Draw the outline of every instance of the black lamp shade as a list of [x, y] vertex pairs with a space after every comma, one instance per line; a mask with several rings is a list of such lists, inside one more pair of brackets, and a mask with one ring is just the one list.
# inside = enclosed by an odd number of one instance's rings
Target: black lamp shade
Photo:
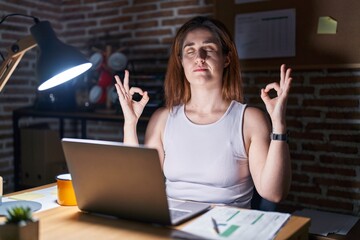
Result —
[[88, 70], [92, 65], [77, 49], [63, 43], [57, 38], [55, 33], [48, 21], [40, 21], [31, 27], [30, 31], [38, 45], [40, 49], [40, 54], [37, 61], [37, 76], [40, 83], [38, 90], [45, 90], [58, 85], [72, 79], [77, 76]]

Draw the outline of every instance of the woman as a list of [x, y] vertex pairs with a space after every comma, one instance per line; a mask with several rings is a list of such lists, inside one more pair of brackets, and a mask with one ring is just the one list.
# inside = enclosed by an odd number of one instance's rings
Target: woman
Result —
[[[166, 107], [157, 110], [150, 119], [145, 136], [145, 145], [158, 149], [162, 167], [166, 178], [167, 193], [169, 197], [204, 202], [235, 205], [241, 207], [249, 208], [254, 186], [262, 197], [274, 202], [278, 202], [286, 197], [289, 190], [291, 179], [291, 171], [289, 151], [286, 141], [286, 129], [285, 116], [286, 104], [292, 79], [290, 76], [291, 70], [282, 65], [280, 69], [280, 83], [271, 83], [261, 90], [261, 97], [264, 102], [272, 124], [268, 122], [266, 115], [258, 109], [246, 106], [243, 102], [242, 86], [239, 63], [235, 45], [228, 31], [220, 21], [205, 17], [195, 17], [183, 25], [177, 32], [172, 48], [164, 85]], [[149, 99], [147, 92], [135, 87], [129, 87], [129, 74], [126, 70], [123, 84], [116, 75], [116, 87], [125, 118], [124, 125], [124, 143], [138, 145], [136, 126], [141, 114]], [[143, 98], [138, 102], [131, 100], [134, 93], [140, 94]], [[271, 99], [268, 94], [272, 88], [277, 92], [277, 97]], [[269, 137], [271, 132], [275, 134], [274, 141]]]

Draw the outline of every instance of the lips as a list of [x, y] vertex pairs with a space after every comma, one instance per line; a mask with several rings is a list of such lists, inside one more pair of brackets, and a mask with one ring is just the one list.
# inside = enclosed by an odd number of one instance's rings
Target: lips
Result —
[[194, 72], [203, 72], [207, 71], [207, 68], [197, 68], [199, 69], [195, 69]]

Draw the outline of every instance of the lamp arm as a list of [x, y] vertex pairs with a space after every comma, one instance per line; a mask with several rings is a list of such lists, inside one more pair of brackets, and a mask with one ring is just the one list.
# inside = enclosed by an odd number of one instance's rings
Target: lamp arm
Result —
[[0, 93], [9, 79], [15, 69], [26, 52], [36, 46], [37, 44], [32, 35], [23, 38], [18, 41], [9, 48], [9, 53], [5, 60], [2, 63], [0, 69]]

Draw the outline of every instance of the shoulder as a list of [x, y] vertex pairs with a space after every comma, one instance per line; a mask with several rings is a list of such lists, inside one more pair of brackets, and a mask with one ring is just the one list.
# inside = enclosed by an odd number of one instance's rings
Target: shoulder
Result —
[[253, 107], [248, 107], [245, 109], [244, 118], [244, 134], [249, 137], [251, 138], [255, 135], [260, 134], [267, 134], [270, 130], [270, 122], [265, 112], [259, 108]]
[[149, 124], [153, 126], [154, 126], [156, 122], [156, 125], [165, 125], [167, 119], [170, 111], [169, 110], [169, 109], [165, 107], [160, 107], [162, 108], [158, 108], [152, 115], [149, 121]]
[[253, 120], [255, 117], [255, 120], [259, 118], [266, 118], [265, 112], [259, 108], [255, 107], [246, 107], [245, 112], [245, 117], [248, 118], [250, 119], [248, 120]]

